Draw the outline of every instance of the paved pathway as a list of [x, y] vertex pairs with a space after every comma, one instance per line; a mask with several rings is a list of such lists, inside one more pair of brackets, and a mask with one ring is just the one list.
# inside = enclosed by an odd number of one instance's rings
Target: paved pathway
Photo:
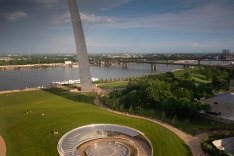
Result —
[[6, 146], [4, 141], [2, 137], [0, 135], [0, 156], [6, 156]]
[[1, 91], [0, 90], [0, 94], [6, 94], [11, 93], [24, 92], [30, 91], [41, 90], [38, 88], [27, 88], [25, 89], [21, 89], [23, 90], [17, 89], [13, 90]]
[[122, 115], [135, 118], [147, 120], [153, 122], [162, 126], [168, 129], [174, 133], [186, 143], [190, 149], [193, 155], [194, 156], [205, 156], [204, 152], [203, 151], [200, 146], [201, 140], [202, 139], [198, 137], [194, 137], [174, 127], [173, 126], [158, 120], [152, 119], [145, 117], [129, 114], [116, 111], [105, 107], [101, 102], [97, 96], [96, 99], [94, 101], [96, 105], [108, 111], [113, 113]]

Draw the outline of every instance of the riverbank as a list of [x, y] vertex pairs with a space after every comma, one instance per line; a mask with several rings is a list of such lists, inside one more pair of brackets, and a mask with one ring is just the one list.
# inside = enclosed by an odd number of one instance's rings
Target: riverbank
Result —
[[0, 136], [0, 156], [6, 156], [6, 145], [3, 138]]
[[67, 66], [63, 64], [65, 63], [53, 63], [51, 64], [35, 64], [19, 65], [12, 65], [0, 66], [0, 70], [9, 70], [22, 69], [39, 68], [48, 67], [52, 67]]

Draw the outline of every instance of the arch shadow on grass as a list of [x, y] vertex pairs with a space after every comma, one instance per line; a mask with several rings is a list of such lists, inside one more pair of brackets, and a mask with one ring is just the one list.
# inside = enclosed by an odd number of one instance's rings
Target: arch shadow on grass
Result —
[[96, 93], [90, 93], [92, 92], [88, 93], [89, 92], [85, 93], [72, 93], [67, 90], [59, 88], [53, 88], [51, 89], [43, 89], [43, 91], [59, 96], [60, 96], [67, 99], [77, 102], [87, 103], [90, 104], [94, 104], [94, 100], [96, 96]]

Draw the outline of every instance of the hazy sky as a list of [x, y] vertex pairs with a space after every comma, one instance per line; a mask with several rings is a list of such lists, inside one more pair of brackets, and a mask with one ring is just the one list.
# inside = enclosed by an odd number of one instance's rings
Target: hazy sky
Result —
[[[226, 48], [234, 50], [234, 0], [77, 0], [81, 13], [89, 53], [132, 52], [151, 53], [156, 52], [160, 53], [173, 52], [218, 52]], [[38, 53], [75, 53], [74, 37], [66, 0], [0, 0], [0, 54]]]

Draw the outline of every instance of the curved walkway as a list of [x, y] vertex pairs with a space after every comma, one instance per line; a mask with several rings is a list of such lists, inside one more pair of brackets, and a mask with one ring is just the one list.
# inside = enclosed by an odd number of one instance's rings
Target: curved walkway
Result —
[[18, 89], [12, 90], [0, 91], [0, 94], [6, 94], [9, 93], [7, 94], [12, 93], [22, 92], [31, 91], [40, 90], [40, 88], [27, 88], [25, 89], [21, 89], [23, 90]]
[[0, 156], [6, 156], [6, 145], [2, 137], [0, 135]]
[[200, 144], [202, 140], [198, 137], [194, 137], [174, 127], [173, 126], [158, 120], [152, 119], [149, 118], [136, 115], [129, 114], [121, 112], [116, 111], [108, 108], [103, 105], [98, 97], [96, 97], [94, 101], [95, 104], [101, 108], [106, 110], [107, 111], [117, 114], [126, 116], [135, 118], [147, 120], [153, 122], [162, 126], [168, 129], [174, 133], [187, 144], [191, 151], [193, 155], [194, 156], [205, 156], [204, 152], [203, 151], [200, 146]]

